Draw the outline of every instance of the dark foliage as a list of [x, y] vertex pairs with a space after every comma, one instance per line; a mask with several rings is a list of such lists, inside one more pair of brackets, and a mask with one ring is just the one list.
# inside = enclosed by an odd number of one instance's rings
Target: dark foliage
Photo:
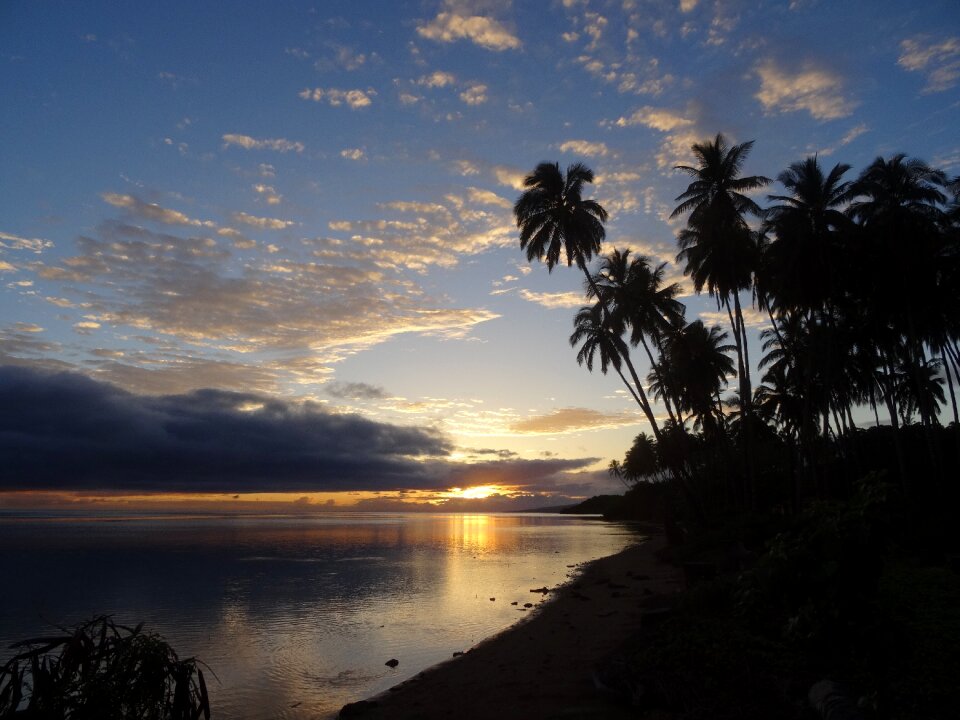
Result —
[[58, 634], [15, 643], [10, 649], [18, 652], [0, 669], [0, 718], [28, 718], [38, 720], [194, 720], [210, 718], [210, 707], [204, 676], [195, 658], [181, 659], [159, 635], [143, 632], [142, 624], [134, 628], [118, 625], [109, 617], [101, 616], [70, 629], [57, 627]]

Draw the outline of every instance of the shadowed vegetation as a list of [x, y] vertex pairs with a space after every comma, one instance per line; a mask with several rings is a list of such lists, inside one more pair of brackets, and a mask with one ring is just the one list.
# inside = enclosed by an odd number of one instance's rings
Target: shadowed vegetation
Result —
[[181, 660], [173, 649], [158, 635], [144, 632], [141, 625], [133, 629], [114, 623], [110, 617], [99, 617], [71, 629], [57, 628], [59, 634], [17, 642], [10, 647], [17, 653], [0, 669], [0, 718], [28, 718], [42, 720], [192, 720], [210, 719], [210, 707], [203, 673], [193, 658]]
[[[772, 180], [743, 173], [753, 142], [731, 145], [720, 135], [692, 147], [696, 165], [676, 168], [692, 178], [671, 216], [687, 218], [677, 235], [677, 260], [696, 293], [708, 292], [730, 325], [710, 327], [686, 316], [678, 285], [665, 283], [664, 266], [619, 248], [601, 256], [598, 231], [569, 242], [590, 252], [568, 254], [585, 272], [586, 305], [577, 313], [570, 341], [587, 370], [616, 371], [648, 421], [624, 456], [608, 468], [628, 489], [619, 502], [606, 496], [587, 504], [609, 517], [663, 521], [670, 542], [665, 558], [684, 566], [692, 588], [669, 616], [622, 653], [625, 698], [659, 718], [808, 718], [820, 700], [806, 698], [812, 686], [849, 693], [858, 714], [868, 718], [953, 718], [960, 701], [956, 687], [960, 537], [954, 515], [960, 503], [960, 421], [957, 398], [960, 376], [960, 181], [903, 154], [877, 159], [855, 177], [846, 163], [824, 168], [816, 156], [798, 160], [778, 175], [766, 208], [754, 199]], [[517, 224], [531, 260], [525, 208], [535, 199], [528, 190], [517, 202]], [[578, 195], [593, 174], [578, 164]], [[635, 349], [646, 366], [646, 385], [631, 355]], [[586, 266], [592, 254], [600, 255], [596, 272]], [[594, 201], [592, 218], [606, 220]], [[647, 394], [664, 409], [656, 416]], [[526, 182], [536, 188], [538, 174], [542, 165]], [[563, 238], [577, 231], [568, 223]]]

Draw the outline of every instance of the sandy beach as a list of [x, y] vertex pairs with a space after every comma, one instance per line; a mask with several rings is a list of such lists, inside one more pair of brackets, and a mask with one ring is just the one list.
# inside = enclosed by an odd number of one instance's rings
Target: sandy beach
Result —
[[432, 668], [374, 698], [345, 707], [340, 718], [411, 720], [454, 718], [459, 720], [579, 718], [624, 718], [634, 716], [611, 695], [598, 689], [593, 676], [595, 668], [641, 627], [643, 616], [682, 588], [680, 571], [657, 560], [654, 553], [666, 543], [662, 534], [655, 534], [617, 554], [588, 563], [573, 580], [545, 594], [532, 592], [526, 597], [501, 599], [506, 602], [517, 602], [518, 614], [525, 603], [535, 603], [525, 620], [449, 661]]

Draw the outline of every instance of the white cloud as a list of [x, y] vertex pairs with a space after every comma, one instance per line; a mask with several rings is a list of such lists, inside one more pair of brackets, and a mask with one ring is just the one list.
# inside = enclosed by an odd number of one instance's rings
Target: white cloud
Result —
[[767, 112], [791, 112], [806, 110], [814, 118], [820, 120], [831, 120], [849, 116], [856, 104], [842, 96], [843, 82], [840, 77], [825, 70], [809, 67], [794, 73], [779, 67], [771, 60], [765, 60], [754, 69], [761, 80], [761, 88], [755, 95]]
[[482, 204], [491, 205], [507, 209], [512, 209], [513, 203], [491, 191], [472, 187], [468, 187], [468, 199], [472, 202]]
[[348, 148], [341, 150], [340, 154], [343, 158], [355, 161], [361, 160], [365, 158], [365, 151], [361, 148]]
[[699, 0], [680, 0], [680, 11], [683, 13], [688, 13], [695, 9], [698, 4]]
[[121, 208], [140, 218], [173, 225], [181, 225], [199, 227], [216, 227], [212, 221], [203, 221], [190, 218], [182, 212], [165, 208], [155, 203], [147, 203], [132, 195], [113, 193], [104, 193], [100, 195], [106, 203]]
[[634, 182], [641, 180], [643, 176], [640, 173], [632, 171], [623, 171], [619, 172], [604, 173], [596, 175], [594, 182], [598, 187], [605, 184], [620, 184]]
[[226, 148], [232, 145], [241, 147], [248, 150], [259, 149], [265, 149], [274, 150], [283, 153], [291, 151], [302, 153], [305, 148], [303, 143], [282, 138], [275, 138], [257, 139], [246, 135], [236, 134], [223, 134], [222, 139]]
[[584, 140], [569, 140], [559, 144], [558, 149], [562, 152], [583, 155], [589, 157], [605, 157], [610, 154], [609, 148], [602, 142], [592, 142]]
[[249, 226], [267, 230], [282, 230], [297, 224], [296, 222], [274, 218], [253, 216], [245, 212], [235, 212], [232, 216], [235, 222], [241, 223]]
[[656, 108], [649, 106], [644, 106], [634, 111], [631, 115], [620, 117], [616, 122], [616, 126], [623, 127], [642, 125], [663, 132], [670, 132], [679, 128], [691, 127], [695, 122], [676, 111], [663, 108]]
[[571, 292], [553, 292], [539, 293], [524, 289], [519, 290], [519, 296], [523, 299], [550, 309], [578, 308], [585, 304], [585, 298], [581, 293]]
[[586, 48], [589, 52], [597, 48], [608, 23], [606, 18], [596, 13], [586, 12], [584, 16], [585, 23], [583, 29], [584, 33], [592, 39]]
[[40, 254], [44, 249], [54, 246], [51, 241], [39, 238], [26, 238], [0, 231], [0, 247], [15, 250], [25, 250]]
[[317, 102], [325, 102], [332, 106], [337, 107], [345, 104], [355, 110], [370, 106], [373, 98], [378, 93], [370, 87], [365, 90], [356, 89], [346, 90], [334, 88], [319, 88], [305, 89], [298, 94], [300, 98]]
[[845, 146], [861, 135], [869, 131], [869, 127], [864, 123], [859, 123], [848, 131], [840, 141], [840, 146]]
[[[753, 308], [744, 308], [742, 312], [745, 326], [748, 327], [758, 328], [770, 325], [770, 320], [767, 314]], [[725, 329], [729, 327], [729, 316], [726, 311], [702, 311], [697, 316], [707, 325], [718, 325]]]
[[658, 167], [662, 169], [681, 164], [689, 164], [693, 157], [691, 149], [692, 145], [702, 141], [701, 135], [695, 131], [684, 131], [673, 133], [666, 136], [655, 156]]
[[912, 72], [925, 72], [927, 81], [922, 93], [932, 93], [945, 91], [955, 86], [960, 78], [960, 37], [950, 37], [937, 42], [931, 41], [927, 36], [919, 35], [903, 40], [900, 45], [901, 53], [897, 63], [905, 69]]
[[486, 102], [488, 98], [486, 93], [488, 88], [485, 84], [475, 83], [470, 85], [467, 89], [460, 93], [460, 99], [468, 105], [474, 106], [482, 104]]
[[480, 169], [472, 162], [465, 160], [459, 160], [454, 162], [454, 166], [461, 175], [466, 176], [472, 176], [480, 174]]
[[275, 189], [271, 186], [259, 183], [252, 185], [254, 191], [265, 200], [268, 205], [276, 205], [281, 203], [282, 195], [278, 194]]
[[438, 70], [430, 74], [422, 76], [417, 80], [417, 84], [423, 86], [431, 88], [442, 88], [456, 83], [456, 77], [451, 73]]
[[512, 188], [516, 190], [523, 190], [526, 173], [506, 166], [494, 166], [492, 169], [494, 176], [498, 183]]
[[461, 14], [458, 10], [453, 12], [441, 12], [430, 22], [417, 28], [418, 35], [442, 43], [451, 43], [461, 39], [466, 39], [486, 49], [494, 51], [502, 51], [521, 47], [521, 41], [496, 19], [482, 16]]

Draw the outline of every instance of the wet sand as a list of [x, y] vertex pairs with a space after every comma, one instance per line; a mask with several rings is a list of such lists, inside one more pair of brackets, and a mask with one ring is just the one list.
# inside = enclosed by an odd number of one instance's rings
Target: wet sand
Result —
[[431, 720], [435, 719], [480, 720], [600, 718], [626, 718], [635, 716], [619, 700], [597, 688], [594, 676], [595, 668], [641, 627], [642, 615], [682, 588], [681, 572], [657, 560], [654, 553], [666, 543], [662, 534], [651, 534], [647, 539], [615, 555], [589, 563], [575, 579], [545, 595], [530, 592], [527, 598], [517, 598], [519, 609], [525, 602], [538, 603], [522, 622], [485, 641], [462, 655], [432, 668], [370, 700], [344, 708], [339, 717], [378, 720]]

